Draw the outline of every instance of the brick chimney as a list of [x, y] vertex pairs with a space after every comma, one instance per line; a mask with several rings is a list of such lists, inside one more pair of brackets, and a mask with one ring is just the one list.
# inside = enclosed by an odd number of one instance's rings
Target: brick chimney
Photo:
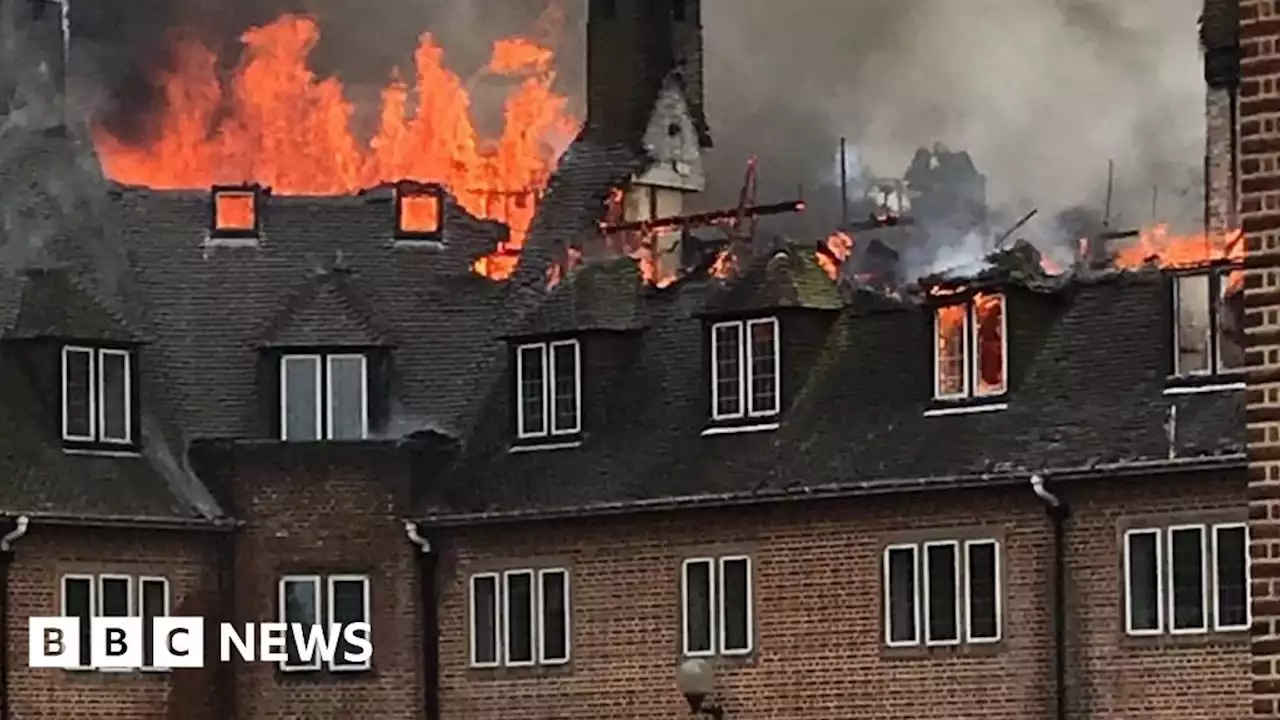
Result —
[[1222, 233], [1239, 227], [1239, 182], [1238, 176], [1240, 55], [1239, 0], [1205, 0], [1200, 35], [1204, 61], [1204, 77], [1206, 84], [1205, 225], [1209, 232]]
[[[1240, 215], [1247, 242], [1246, 323], [1249, 332], [1247, 409], [1249, 469], [1248, 496], [1251, 538], [1253, 631], [1252, 660], [1254, 718], [1280, 720], [1280, 208], [1275, 201], [1280, 192], [1280, 50], [1280, 17], [1274, 0], [1239, 0], [1241, 67], [1239, 122], [1240, 152]], [[1224, 0], [1206, 0], [1206, 13], [1210, 5]]]

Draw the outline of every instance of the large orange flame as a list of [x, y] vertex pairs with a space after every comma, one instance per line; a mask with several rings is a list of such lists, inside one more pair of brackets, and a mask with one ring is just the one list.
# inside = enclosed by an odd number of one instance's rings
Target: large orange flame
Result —
[[410, 84], [396, 75], [383, 91], [379, 126], [369, 143], [360, 143], [351, 127], [353, 108], [336, 78], [319, 78], [308, 66], [308, 56], [321, 36], [315, 19], [306, 16], [286, 15], [242, 34], [243, 55], [233, 77], [226, 85], [218, 78], [216, 56], [202, 44], [185, 38], [176, 42], [176, 67], [161, 79], [168, 108], [157, 120], [155, 136], [143, 146], [130, 145], [101, 127], [95, 129], [95, 142], [107, 176], [118, 182], [161, 189], [197, 189], [219, 184], [259, 182], [282, 194], [346, 194], [387, 182], [411, 180], [444, 184], [470, 214], [504, 223], [510, 228], [509, 240], [493, 254], [477, 261], [473, 270], [492, 279], [504, 279], [512, 273], [539, 200], [559, 157], [581, 125], [567, 110], [567, 99], [554, 91], [553, 50], [523, 37], [496, 41], [486, 72], [519, 80], [504, 102], [505, 124], [499, 138], [481, 138], [470, 115], [470, 97], [464, 82], [444, 65], [443, 52], [430, 34], [422, 35], [415, 56], [417, 73]]
[[1166, 267], [1183, 267], [1199, 265], [1219, 260], [1243, 261], [1245, 250], [1241, 230], [1222, 233], [1202, 233], [1187, 235], [1178, 235], [1171, 233], [1167, 225], [1161, 224], [1143, 230], [1135, 243], [1117, 248], [1114, 259], [1116, 267], [1124, 269], [1134, 269], [1150, 264]]

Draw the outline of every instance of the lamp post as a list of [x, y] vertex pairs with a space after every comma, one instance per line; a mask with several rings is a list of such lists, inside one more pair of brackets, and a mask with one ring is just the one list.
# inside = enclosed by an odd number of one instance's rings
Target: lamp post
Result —
[[716, 720], [722, 720], [725, 710], [716, 703], [706, 703], [706, 699], [715, 690], [715, 669], [712, 663], [703, 658], [692, 658], [684, 661], [676, 669], [676, 683], [679, 690], [684, 696], [689, 704], [691, 713], [695, 716], [704, 714]]

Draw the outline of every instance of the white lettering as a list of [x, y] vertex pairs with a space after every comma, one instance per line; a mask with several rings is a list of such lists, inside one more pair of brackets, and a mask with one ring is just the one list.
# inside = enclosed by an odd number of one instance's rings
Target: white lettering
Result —
[[[291, 623], [290, 628], [293, 640], [297, 649], [299, 659], [301, 664], [313, 664], [317, 662], [332, 663], [334, 658], [338, 642], [341, 636], [341, 627], [335, 624], [328, 627], [327, 632], [325, 627], [321, 625], [306, 625], [298, 623]], [[319, 658], [314, 657], [319, 650]]]
[[264, 662], [283, 662], [288, 661], [286, 636], [287, 626], [283, 623], [262, 623], [259, 627], [260, 632], [259, 653], [260, 660]]
[[360, 652], [345, 651], [343, 661], [353, 665], [370, 663], [372, 654], [371, 631], [370, 623], [348, 623], [343, 629], [343, 637], [347, 645], [357, 648]]
[[237, 633], [235, 625], [228, 623], [220, 623], [220, 662], [231, 662], [231, 647], [234, 646], [241, 660], [245, 662], [255, 662], [254, 625], [251, 623], [244, 624], [244, 634]]

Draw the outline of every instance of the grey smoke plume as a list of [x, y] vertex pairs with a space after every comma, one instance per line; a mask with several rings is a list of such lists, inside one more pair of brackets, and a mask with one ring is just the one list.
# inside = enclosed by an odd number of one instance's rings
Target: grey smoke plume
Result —
[[1060, 235], [1056, 216], [1083, 204], [1102, 214], [1109, 157], [1116, 162], [1113, 226], [1150, 222], [1153, 187], [1158, 187], [1157, 216], [1196, 229], [1204, 211], [1199, 191], [1204, 151], [1204, 86], [1196, 34], [1201, 0], [804, 0], [705, 0], [709, 113], [718, 144], [712, 161], [715, 202], [732, 202], [744, 154], [761, 153], [761, 191], [789, 197], [799, 181], [810, 187], [810, 231], [819, 232], [837, 215], [838, 191], [833, 189], [838, 137], [848, 136], [858, 167], [885, 176], [901, 176], [915, 149], [941, 140], [954, 150], [968, 150], [987, 183], [995, 230], [1036, 206], [1041, 212], [1026, 228], [1026, 237]]

